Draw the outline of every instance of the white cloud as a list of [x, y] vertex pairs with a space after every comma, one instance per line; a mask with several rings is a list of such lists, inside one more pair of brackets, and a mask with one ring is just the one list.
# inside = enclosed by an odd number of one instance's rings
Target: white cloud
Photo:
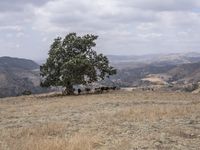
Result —
[[[158, 0], [97, 0], [56, 0], [30, 1], [20, 0], [19, 4], [23, 3], [22, 7], [14, 2], [12, 5], [10, 0], [5, 3], [0, 2], [1, 6], [8, 7], [7, 11], [0, 11], [0, 31], [1, 35], [10, 34], [15, 34], [20, 40], [20, 45], [21, 53], [29, 48], [31, 53], [42, 55], [46, 55], [51, 41], [57, 36], [63, 36], [70, 32], [76, 32], [80, 34], [91, 33], [99, 35], [98, 46], [98, 51], [108, 54], [122, 54], [120, 53], [136, 54], [169, 51], [185, 51], [188, 49], [195, 51], [199, 51], [200, 28], [200, 0], [168, 0], [164, 1]], [[4, 42], [5, 46], [11, 42], [18, 42], [11, 39], [8, 43]], [[6, 5], [11, 3], [11, 7]], [[0, 52], [4, 50], [6, 49], [0, 49]], [[0, 39], [3, 40], [3, 35]]]
[[18, 32], [16, 35], [17, 38], [20, 38], [26, 35], [25, 34], [24, 32]]
[[15, 48], [16, 47], [18, 50], [20, 48], [20, 44], [16, 44]]
[[23, 28], [17, 25], [8, 25], [6, 26], [0, 26], [0, 30], [8, 30], [19, 31], [23, 30], [21, 29]]

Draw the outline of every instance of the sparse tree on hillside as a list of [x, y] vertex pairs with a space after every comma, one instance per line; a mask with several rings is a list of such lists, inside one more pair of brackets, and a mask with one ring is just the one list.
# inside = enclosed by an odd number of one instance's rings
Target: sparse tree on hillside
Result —
[[69, 95], [74, 93], [73, 89], [73, 85], [83, 84], [85, 85], [97, 81], [102, 80], [111, 75], [116, 74], [116, 69], [109, 65], [109, 61], [107, 57], [102, 54], [96, 54], [98, 53], [92, 49], [96, 46], [95, 40], [99, 37], [98, 36], [92, 35], [77, 36], [76, 33], [70, 33], [63, 39], [60, 37], [56, 38], [51, 46], [49, 53], [49, 57], [47, 58], [46, 63], [41, 66], [40, 69], [42, 78], [41, 86], [45, 87], [54, 86], [61, 86], [65, 87], [65, 93]]

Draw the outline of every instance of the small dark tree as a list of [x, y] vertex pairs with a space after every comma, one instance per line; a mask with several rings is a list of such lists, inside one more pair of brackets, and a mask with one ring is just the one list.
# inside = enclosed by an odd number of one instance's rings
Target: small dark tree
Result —
[[54, 86], [61, 86], [65, 87], [65, 93], [69, 95], [74, 93], [73, 90], [73, 85], [83, 84], [85, 85], [97, 81], [102, 80], [111, 75], [116, 74], [116, 69], [109, 65], [109, 61], [107, 57], [102, 54], [97, 54], [92, 48], [96, 46], [95, 40], [99, 37], [94, 35], [77, 36], [76, 33], [70, 33], [62, 41], [61, 37], [56, 38], [51, 46], [49, 53], [48, 52], [49, 56], [44, 64], [40, 67], [41, 75], [43, 78], [41, 82], [41, 86], [45, 87]]

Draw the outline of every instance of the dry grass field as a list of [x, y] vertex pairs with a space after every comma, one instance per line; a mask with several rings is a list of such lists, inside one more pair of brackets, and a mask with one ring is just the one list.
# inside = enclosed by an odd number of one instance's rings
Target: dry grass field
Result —
[[67, 96], [65, 97], [59, 96], [45, 95], [25, 96], [13, 98], [5, 98], [0, 100], [0, 149], [3, 150], [91, 150], [95, 149], [100, 150], [137, 150], [144, 149], [153, 150], [157, 149], [162, 150], [167, 150], [171, 149], [178, 150], [196, 150], [200, 149], [200, 95], [196, 94], [156, 92], [142, 92], [135, 91], [131, 92], [121, 91], [107, 93], [96, 95]]

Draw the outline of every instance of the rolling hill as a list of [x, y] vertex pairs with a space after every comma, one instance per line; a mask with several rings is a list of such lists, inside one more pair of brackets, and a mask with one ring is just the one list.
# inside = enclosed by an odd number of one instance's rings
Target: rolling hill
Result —
[[112, 64], [117, 68], [118, 68], [118, 74], [113, 77], [112, 76], [112, 80], [120, 86], [139, 86], [137, 87], [144, 86], [153, 85], [159, 83], [160, 83], [168, 85], [174, 84], [178, 84], [183, 87], [184, 86], [188, 84], [191, 84], [200, 82], [200, 54], [198, 53], [189, 53], [185, 54], [174, 54], [160, 55], [162, 54], [139, 56], [124, 56], [126, 57], [120, 56], [109, 56], [110, 59]]
[[195, 63], [200, 62], [200, 53], [172, 53], [170, 54], [159, 54], [141, 55], [137, 56], [137, 55], [124, 56], [112, 55], [108, 55], [108, 57], [110, 61], [116, 68], [120, 69], [129, 68], [133, 68], [142, 67], [146, 65], [152, 65], [150, 64], [160, 65], [164, 65], [162, 66], [169, 65], [178, 65], [190, 63]]
[[174, 68], [168, 72], [166, 73], [171, 76], [173, 81], [181, 82], [181, 81], [185, 83], [191, 83], [200, 82], [200, 62], [196, 63], [183, 64]]
[[47, 90], [45, 90], [39, 87], [40, 81], [39, 69], [39, 65], [33, 61], [32, 60], [15, 58], [7, 57], [0, 57], [0, 97], [15, 96], [20, 95], [26, 90], [28, 90], [32, 92], [33, 93], [40, 93]]

